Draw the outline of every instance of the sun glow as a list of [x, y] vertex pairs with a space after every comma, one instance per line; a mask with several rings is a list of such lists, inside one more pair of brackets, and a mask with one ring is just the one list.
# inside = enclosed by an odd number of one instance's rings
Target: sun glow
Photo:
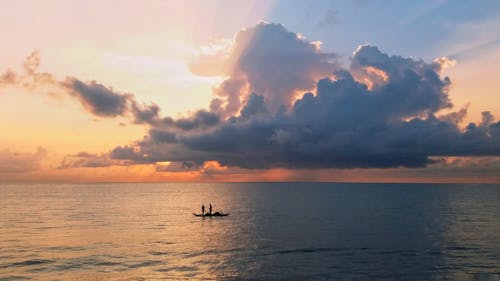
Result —
[[[343, 5], [337, 5], [343, 22], [340, 29], [336, 18], [321, 19], [327, 8], [298, 2], [284, 4], [274, 0], [208, 1], [186, 0], [152, 1], [142, 4], [132, 1], [95, 3], [87, 1], [51, 1], [48, 5], [31, 0], [10, 3], [0, 10], [0, 31], [3, 40], [0, 73], [0, 181], [249, 181], [334, 180], [373, 181], [447, 179], [432, 173], [433, 169], [451, 176], [461, 174], [461, 169], [484, 174], [498, 181], [498, 159], [434, 159], [434, 154], [422, 152], [423, 157], [434, 161], [419, 163], [425, 168], [404, 170], [392, 162], [387, 170], [361, 164], [364, 169], [335, 169], [339, 163], [326, 161], [325, 166], [310, 165], [345, 142], [347, 147], [361, 146], [351, 156], [368, 149], [377, 152], [393, 149], [414, 152], [418, 157], [424, 148], [414, 146], [411, 137], [421, 133], [417, 123], [429, 124], [436, 117], [453, 129], [457, 123], [460, 138], [470, 128], [470, 134], [486, 141], [476, 147], [487, 155], [497, 155], [496, 138], [498, 125], [488, 127], [498, 121], [500, 106], [495, 92], [498, 87], [497, 71], [500, 55], [496, 38], [486, 31], [499, 24], [497, 19], [478, 26], [463, 27], [450, 37], [452, 26], [432, 38], [439, 40], [412, 47], [406, 40], [413, 40], [436, 31], [431, 30], [409, 37], [410, 33], [398, 34], [403, 28], [386, 38], [374, 30], [386, 30], [381, 20], [359, 28]], [[374, 126], [373, 134], [380, 133], [380, 139], [370, 146], [371, 121], [384, 120], [383, 110], [391, 116], [400, 114], [403, 125], [415, 131], [396, 134], [400, 128], [389, 122], [392, 130], [384, 130], [383, 126]], [[344, 71], [363, 85], [361, 91], [372, 90], [373, 95], [359, 98], [349, 79], [342, 83]], [[340, 82], [320, 89], [317, 82], [325, 78]], [[249, 161], [252, 156], [267, 160], [264, 169], [258, 161]], [[248, 159], [234, 160], [236, 153], [246, 153]], [[451, 148], [454, 140], [437, 134]], [[378, 99], [377, 94], [387, 91], [392, 93], [385, 99]], [[332, 106], [321, 97], [332, 93]], [[117, 147], [124, 148], [121, 156], [112, 155]], [[455, 105], [434, 111], [447, 101]], [[302, 166], [296, 163], [309, 157], [311, 161]], [[82, 89], [77, 90], [71, 81], [78, 81]], [[372, 41], [378, 46], [360, 45]], [[165, 136], [153, 137], [156, 130]], [[400, 135], [409, 139], [400, 142]], [[349, 59], [349, 53], [359, 47]], [[389, 153], [385, 160], [393, 160]], [[419, 73], [422, 68], [430, 73]], [[355, 162], [365, 158], [354, 157]]]

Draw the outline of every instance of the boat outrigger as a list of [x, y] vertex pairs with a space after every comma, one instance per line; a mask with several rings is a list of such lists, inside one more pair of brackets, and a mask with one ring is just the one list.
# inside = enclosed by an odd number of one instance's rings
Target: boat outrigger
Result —
[[193, 213], [194, 216], [201, 217], [222, 217], [230, 215], [228, 214], [230, 213], [215, 212], [214, 213], [210, 213], [200, 214]]
[[194, 216], [201, 217], [222, 217], [227, 216], [230, 214], [228, 213], [222, 213], [221, 211], [213, 212], [212, 213], [213, 208], [211, 202], [209, 205], [209, 211], [207, 212], [205, 212], [205, 206], [206, 205], [202, 204], [201, 209], [201, 213], [199, 214], [193, 213]]

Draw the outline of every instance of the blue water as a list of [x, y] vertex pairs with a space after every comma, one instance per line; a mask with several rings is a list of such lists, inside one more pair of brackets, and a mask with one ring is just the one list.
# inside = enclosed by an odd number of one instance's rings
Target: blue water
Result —
[[[0, 185], [0, 280], [309, 280], [500, 280], [500, 185], [388, 184], [276, 183], [162, 183], [154, 184], [19, 185]], [[193, 217], [192, 212], [200, 212], [201, 203], [212, 203], [215, 211], [220, 210], [231, 213], [229, 217], [209, 218]]]

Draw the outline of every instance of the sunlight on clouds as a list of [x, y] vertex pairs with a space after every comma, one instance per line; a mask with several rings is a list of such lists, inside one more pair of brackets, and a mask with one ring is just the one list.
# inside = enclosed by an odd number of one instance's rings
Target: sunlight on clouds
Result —
[[448, 57], [443, 56], [435, 59], [434, 62], [441, 66], [441, 71], [443, 71], [449, 68], [454, 67], [457, 63], [457, 61], [453, 59], [449, 59]]
[[[374, 46], [362, 45], [353, 54], [354, 63], [346, 68], [340, 64], [337, 50], [322, 50], [322, 41], [311, 41], [300, 33], [287, 30], [283, 24], [255, 23], [269, 15], [276, 1], [184, 1], [159, 1], [143, 6], [129, 0], [118, 6], [113, 2], [102, 3], [98, 9], [84, 1], [56, 2], [42, 9], [35, 3], [28, 9], [12, 4], [27, 20], [11, 25], [0, 18], [8, 30], [6, 45], [16, 42], [16, 48], [6, 47], [3, 57], [10, 67], [9, 57], [16, 57], [27, 48], [40, 49], [40, 56], [35, 52], [16, 70], [0, 69], [0, 132], [0, 150], [5, 170], [26, 171], [26, 177], [35, 180], [90, 181], [166, 181], [190, 180], [213, 181], [288, 181], [293, 180], [378, 181], [446, 180], [462, 171], [467, 172], [488, 169], [490, 178], [499, 179], [495, 174], [499, 167], [497, 158], [444, 157], [448, 155], [473, 155], [479, 151], [493, 155], [497, 133], [493, 116], [500, 116], [500, 104], [492, 94], [498, 87], [496, 71], [499, 65], [498, 36], [494, 31], [499, 19], [457, 24], [450, 28], [446, 41], [432, 57], [451, 54], [428, 63], [417, 58], [382, 53]], [[474, 135], [479, 140], [468, 147], [478, 146], [475, 151], [450, 150], [457, 139], [467, 145]], [[328, 41], [338, 35], [311, 31], [304, 24], [303, 34]], [[400, 24], [410, 24], [436, 7], [431, 5]], [[11, 179], [23, 180], [21, 175], [11, 175]], [[403, 169], [399, 167], [426, 167], [419, 169]], [[480, 120], [484, 121], [469, 125], [468, 121]]]
[[366, 85], [368, 88], [368, 90], [373, 90], [374, 87], [382, 85], [388, 82], [389, 77], [386, 72], [378, 68], [371, 66], [365, 66], [359, 71], [355, 73], [356, 78]]
[[481, 113], [486, 109], [490, 110], [495, 116], [500, 116], [500, 104], [498, 96], [495, 96], [495, 92], [498, 92], [498, 70], [500, 63], [500, 50], [488, 50], [483, 53], [473, 57], [458, 59], [458, 63], [453, 67], [444, 70], [444, 74], [451, 77], [453, 84], [450, 93], [455, 105], [462, 106], [470, 103], [468, 114], [465, 119], [466, 122], [473, 122], [481, 119]]
[[229, 52], [230, 49], [234, 43], [234, 39], [232, 39], [223, 38], [218, 41], [210, 44], [199, 47], [198, 48], [193, 50], [192, 53], [194, 56], [209, 55], [216, 55], [220, 53], [225, 53]]

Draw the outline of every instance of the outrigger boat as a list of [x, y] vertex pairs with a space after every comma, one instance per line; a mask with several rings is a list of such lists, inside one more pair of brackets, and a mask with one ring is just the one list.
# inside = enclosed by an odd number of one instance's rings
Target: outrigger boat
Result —
[[193, 213], [194, 216], [201, 217], [222, 217], [230, 215], [228, 214], [230, 213], [215, 212], [214, 213], [210, 213], [200, 214]]

